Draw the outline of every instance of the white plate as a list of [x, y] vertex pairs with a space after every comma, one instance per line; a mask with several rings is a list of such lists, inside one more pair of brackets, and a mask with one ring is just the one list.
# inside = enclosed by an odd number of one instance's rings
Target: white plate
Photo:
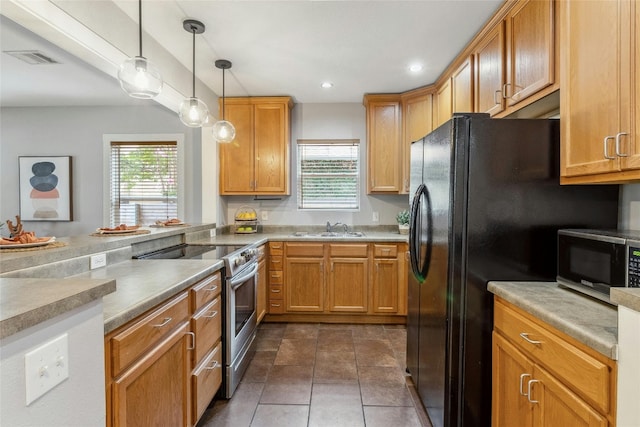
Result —
[[104, 230], [99, 228], [98, 227], [97, 232], [101, 234], [125, 234], [132, 233], [138, 231], [139, 228], [123, 230]]
[[0, 245], [0, 249], [22, 248], [26, 248], [42, 246], [55, 242], [55, 237], [51, 237], [49, 240], [41, 242], [24, 243], [14, 244], [10, 244]]

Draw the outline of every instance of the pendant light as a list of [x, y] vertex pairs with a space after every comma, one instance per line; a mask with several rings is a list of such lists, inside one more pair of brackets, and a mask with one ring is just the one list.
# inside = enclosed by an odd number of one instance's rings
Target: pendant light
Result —
[[225, 120], [225, 70], [231, 68], [232, 64], [229, 60], [220, 59], [215, 61], [215, 66], [223, 71], [222, 90], [222, 119], [216, 122], [213, 127], [213, 137], [220, 143], [231, 143], [235, 137], [235, 129], [232, 123]]
[[205, 31], [205, 27], [202, 22], [190, 19], [188, 19], [183, 22], [183, 28], [188, 32], [192, 33], [193, 37], [193, 58], [192, 81], [192, 97], [184, 99], [180, 105], [179, 110], [179, 117], [183, 124], [190, 127], [202, 127], [207, 121], [209, 112], [206, 104], [195, 96], [195, 34], [201, 34]]
[[139, 55], [126, 60], [120, 65], [117, 76], [122, 88], [129, 96], [142, 99], [150, 99], [155, 97], [161, 92], [163, 84], [162, 77], [157, 67], [152, 63], [142, 56], [142, 0], [139, 0]]

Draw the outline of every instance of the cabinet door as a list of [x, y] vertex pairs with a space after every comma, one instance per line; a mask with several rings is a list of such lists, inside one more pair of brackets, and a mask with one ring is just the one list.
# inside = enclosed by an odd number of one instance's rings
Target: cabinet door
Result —
[[473, 53], [475, 60], [475, 68], [474, 103], [476, 112], [488, 113], [493, 116], [503, 111], [505, 104], [502, 94], [502, 89], [505, 82], [505, 70], [503, 57], [505, 53], [504, 42], [504, 22], [501, 21], [481, 40]]
[[433, 130], [433, 108], [432, 104], [433, 96], [430, 92], [429, 94], [419, 95], [403, 99], [404, 143], [402, 147], [403, 168], [402, 173], [402, 194], [408, 194], [410, 187], [410, 147], [412, 142], [420, 139], [429, 133]]
[[530, 397], [532, 401], [538, 402], [534, 405], [534, 425], [538, 427], [576, 426], [595, 427], [607, 427], [608, 423], [607, 418], [598, 413], [542, 368], [536, 366], [534, 370], [535, 383], [532, 384]]
[[513, 105], [554, 83], [554, 0], [520, 0], [507, 17], [506, 23], [507, 37], [507, 79], [508, 85], [505, 96], [509, 105]]
[[621, 151], [628, 156], [621, 158], [623, 170], [631, 169], [634, 170], [640, 170], [640, 84], [638, 81], [640, 78], [640, 6], [636, 0], [629, 5], [632, 9], [631, 14], [633, 18], [633, 31], [635, 38], [632, 34], [632, 42], [635, 47], [634, 58], [635, 56], [635, 64], [632, 64], [632, 74], [629, 80], [636, 83], [631, 87], [635, 87], [635, 94], [634, 103], [631, 104], [632, 120], [635, 119], [635, 125], [628, 127], [622, 124], [621, 131], [628, 129], [629, 135], [622, 139]]
[[293, 312], [320, 312], [324, 311], [324, 258], [291, 258], [287, 257], [285, 264], [285, 277], [284, 281], [286, 306], [286, 311]]
[[254, 187], [255, 192], [259, 194], [269, 193], [274, 194], [289, 194], [288, 176], [289, 164], [289, 115], [287, 103], [256, 103], [254, 111], [255, 164]]
[[328, 292], [328, 310], [334, 312], [346, 312], [363, 313], [367, 311], [368, 307], [368, 268], [369, 260], [366, 258], [330, 258]]
[[400, 101], [374, 101], [367, 104], [368, 144], [367, 148], [368, 170], [368, 192], [398, 193], [401, 188], [400, 181], [401, 124]]
[[438, 88], [436, 96], [435, 121], [434, 128], [439, 126], [451, 118], [452, 112], [452, 100], [451, 81], [452, 80], [448, 79]]
[[189, 426], [189, 407], [190, 397], [187, 338], [187, 322], [177, 329], [139, 361], [113, 381], [113, 427], [126, 426]]
[[254, 159], [253, 106], [246, 100], [244, 103], [225, 103], [225, 118], [233, 124], [236, 130], [236, 137], [230, 144], [218, 144], [220, 160], [220, 194], [252, 193], [254, 182]]
[[614, 138], [618, 131], [621, 112], [620, 91], [621, 68], [623, 64], [618, 57], [624, 53], [620, 26], [621, 8], [618, 1], [562, 1], [561, 6], [562, 28], [561, 41], [562, 46], [561, 57], [561, 124], [562, 149], [561, 154], [561, 176], [574, 176], [604, 173], [619, 170], [619, 162], [615, 154]]
[[257, 291], [257, 319], [258, 325], [266, 313], [267, 309], [268, 282], [267, 269], [267, 263], [266, 258], [264, 258], [258, 262], [258, 269], [257, 276], [258, 274]]
[[[533, 363], [501, 336], [493, 331], [492, 378], [492, 427], [532, 426], [534, 404], [529, 401], [526, 394], [528, 382], [533, 379]], [[569, 424], [557, 424], [560, 426]]]
[[452, 90], [452, 113], [456, 113], [473, 112], [473, 58], [469, 57], [466, 61], [463, 62], [453, 74], [451, 78]]
[[399, 308], [398, 304], [399, 300], [398, 296], [399, 284], [399, 264], [398, 259], [374, 259], [373, 280], [373, 313], [397, 313]]

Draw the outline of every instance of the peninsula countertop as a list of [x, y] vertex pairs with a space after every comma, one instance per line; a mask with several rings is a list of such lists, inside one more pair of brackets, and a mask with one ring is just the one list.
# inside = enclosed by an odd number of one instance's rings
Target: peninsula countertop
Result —
[[573, 291], [559, 287], [556, 282], [509, 282], [493, 281], [488, 284], [489, 291], [572, 337], [605, 356], [614, 360], [618, 359], [618, 338], [617, 311], [616, 307], [595, 300], [579, 294]]

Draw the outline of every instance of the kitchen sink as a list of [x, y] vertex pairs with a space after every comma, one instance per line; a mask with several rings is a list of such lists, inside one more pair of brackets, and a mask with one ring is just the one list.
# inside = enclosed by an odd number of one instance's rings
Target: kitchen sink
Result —
[[363, 237], [366, 235], [362, 232], [348, 232], [344, 233], [338, 232], [315, 232], [315, 233], [303, 231], [298, 231], [291, 234], [292, 237], [325, 237], [329, 238], [331, 237], [338, 238], [352, 237], [354, 238], [359, 237]]

